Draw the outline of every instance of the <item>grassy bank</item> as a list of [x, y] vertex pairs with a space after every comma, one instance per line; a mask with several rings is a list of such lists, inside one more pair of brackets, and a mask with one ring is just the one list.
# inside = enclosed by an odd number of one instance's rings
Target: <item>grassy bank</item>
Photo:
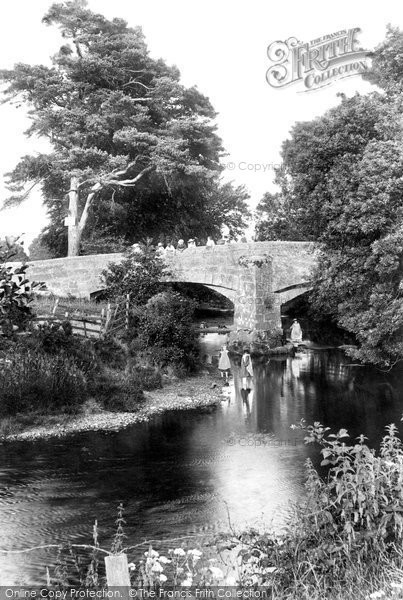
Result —
[[166, 380], [162, 388], [144, 392], [144, 400], [135, 412], [111, 411], [103, 408], [100, 402], [93, 399], [86, 400], [78, 412], [72, 414], [62, 411], [52, 414], [29, 413], [25, 414], [18, 414], [12, 417], [4, 418], [0, 421], [0, 434], [3, 441], [47, 439], [51, 437], [62, 437], [81, 432], [101, 430], [106, 431], [115, 431], [136, 423], [147, 421], [153, 416], [171, 410], [192, 410], [205, 407], [213, 407], [220, 403], [221, 395], [220, 388], [211, 388], [212, 376], [207, 374], [193, 376], [185, 379]]

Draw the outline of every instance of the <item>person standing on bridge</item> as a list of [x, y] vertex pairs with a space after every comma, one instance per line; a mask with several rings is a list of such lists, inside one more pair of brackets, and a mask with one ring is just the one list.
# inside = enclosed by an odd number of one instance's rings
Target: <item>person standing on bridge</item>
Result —
[[174, 256], [176, 252], [175, 246], [172, 243], [172, 241], [170, 241], [167, 246], [165, 250], [166, 255], [168, 258]]

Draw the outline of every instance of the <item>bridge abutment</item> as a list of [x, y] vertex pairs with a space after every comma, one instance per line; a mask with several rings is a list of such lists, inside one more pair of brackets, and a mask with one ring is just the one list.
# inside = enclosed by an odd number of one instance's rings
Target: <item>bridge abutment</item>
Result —
[[[213, 288], [234, 302], [234, 331], [231, 335], [251, 339], [255, 331], [276, 332], [281, 326], [281, 304], [292, 296], [300, 294], [308, 288], [294, 289], [310, 280], [310, 270], [315, 261], [312, 244], [304, 242], [257, 242], [220, 245], [211, 248], [203, 247], [189, 248], [176, 254], [166, 262], [171, 272], [169, 281], [197, 283]], [[89, 297], [92, 293], [104, 289], [101, 274], [110, 262], [121, 262], [123, 254], [105, 254], [53, 259], [31, 262], [28, 275], [32, 281], [40, 281], [46, 283], [48, 290], [59, 296]]]

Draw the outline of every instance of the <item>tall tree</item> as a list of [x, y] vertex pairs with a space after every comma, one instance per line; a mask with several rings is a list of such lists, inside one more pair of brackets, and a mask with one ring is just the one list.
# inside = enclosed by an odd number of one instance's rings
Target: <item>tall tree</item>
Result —
[[[52, 66], [17, 64], [13, 69], [0, 71], [1, 80], [7, 84], [6, 98], [23, 100], [30, 109], [31, 126], [26, 134], [47, 137], [52, 149], [49, 153], [23, 157], [9, 177], [10, 188], [14, 193], [6, 205], [21, 201], [33, 185], [41, 184], [45, 201], [60, 231], [62, 216], [67, 217], [68, 231], [68, 255], [78, 254], [84, 230], [95, 207], [113, 206], [116, 198], [129, 195], [132, 203], [137, 199], [136, 193], [150, 188], [164, 205], [171, 202], [177, 181], [191, 182], [190, 189], [199, 181], [216, 181], [220, 172], [219, 159], [222, 149], [221, 141], [216, 134], [213, 120], [215, 113], [208, 99], [195, 88], [186, 88], [180, 84], [178, 70], [150, 57], [141, 28], [131, 28], [121, 19], [110, 20], [89, 10], [84, 0], [75, 0], [52, 5], [43, 20], [46, 24], [59, 27], [65, 43], [52, 58]], [[188, 209], [191, 199], [189, 194], [186, 199]]]
[[313, 309], [333, 320], [356, 336], [359, 346], [352, 354], [360, 360], [387, 367], [403, 359], [403, 157], [403, 102], [401, 92], [403, 81], [403, 33], [391, 27], [386, 39], [373, 53], [373, 67], [368, 79], [384, 88], [384, 93], [373, 92], [364, 96], [358, 94], [350, 98], [342, 96], [340, 104], [311, 122], [297, 123], [283, 146], [283, 164], [276, 177], [282, 192], [276, 197], [266, 197], [264, 204], [268, 229], [262, 235], [273, 234], [275, 219], [286, 208], [290, 220], [286, 235], [293, 229], [306, 239], [318, 241], [318, 261], [311, 298]]

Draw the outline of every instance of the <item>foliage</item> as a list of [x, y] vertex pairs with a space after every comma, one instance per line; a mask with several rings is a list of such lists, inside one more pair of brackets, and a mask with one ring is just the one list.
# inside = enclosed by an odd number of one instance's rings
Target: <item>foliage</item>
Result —
[[197, 335], [194, 330], [192, 317], [195, 309], [195, 303], [175, 292], [169, 291], [159, 293], [151, 298], [138, 312], [138, 323], [137, 328], [140, 347], [148, 353], [154, 363], [162, 367], [169, 365], [184, 367], [185, 371], [195, 371], [198, 358], [198, 350]]
[[69, 234], [70, 251], [77, 253], [84, 230], [99, 230], [103, 236], [123, 236], [131, 242], [137, 236], [163, 231], [191, 233], [205, 221], [208, 232], [216, 231], [225, 219], [235, 232], [244, 226], [246, 191], [228, 184], [220, 185], [222, 145], [213, 120], [216, 116], [210, 101], [194, 87], [186, 88], [181, 83], [178, 69], [150, 57], [141, 27], [130, 28], [122, 18], [109, 20], [89, 10], [84, 0], [76, 0], [53, 4], [43, 19], [44, 23], [61, 31], [65, 42], [53, 57], [51, 66], [20, 64], [0, 73], [5, 89], [6, 100], [26, 104], [32, 123], [27, 134], [45, 137], [51, 145], [50, 152], [24, 156], [9, 176], [9, 187], [13, 194], [6, 205], [12, 205], [26, 197], [33, 185], [40, 184], [51, 221], [42, 238], [55, 254], [62, 255], [67, 249], [64, 218], [70, 215]]
[[118, 371], [105, 368], [96, 381], [94, 390], [97, 398], [101, 400], [103, 407], [107, 410], [115, 412], [137, 412], [144, 401], [144, 396], [141, 381], [136, 372], [132, 371]]
[[55, 258], [56, 254], [51, 251], [49, 247], [46, 243], [44, 238], [42, 234], [34, 239], [31, 243], [28, 249], [29, 253], [29, 260], [45, 260]]
[[23, 264], [17, 267], [6, 264], [15, 257], [15, 250], [13, 244], [6, 244], [6, 248], [0, 249], [0, 332], [4, 335], [12, 335], [15, 330], [24, 328], [29, 321], [32, 315], [29, 305], [32, 299], [31, 287], [26, 276], [27, 266]]
[[[260, 209], [265, 211], [258, 225], [259, 239], [291, 238], [313, 240], [318, 242], [318, 263], [313, 277], [312, 310], [354, 335], [359, 347], [351, 352], [356, 359], [389, 368], [403, 358], [403, 306], [401, 302], [403, 263], [402, 233], [403, 229], [402, 186], [401, 174], [403, 162], [401, 121], [403, 112], [402, 98], [397, 95], [374, 92], [365, 96], [341, 97], [341, 103], [313, 121], [298, 123], [292, 128], [291, 137], [282, 144], [283, 166], [277, 172], [277, 182], [281, 188], [281, 194], [265, 196]], [[380, 81], [383, 76], [378, 72], [387, 55], [393, 67], [388, 71], [397, 73], [398, 46], [403, 35], [394, 31], [378, 52], [371, 77]]]
[[258, 204], [256, 210], [256, 220], [255, 233], [256, 241], [274, 241], [278, 240], [299, 241], [303, 241], [309, 238], [298, 228], [298, 218], [295, 210], [290, 203], [284, 196], [278, 193], [274, 194], [266, 192]]
[[30, 351], [7, 354], [0, 370], [0, 413], [2, 417], [24, 412], [38, 411], [47, 413], [56, 411], [62, 408], [66, 411], [76, 411], [87, 391], [86, 372], [78, 362], [62, 353], [52, 356]]
[[106, 293], [109, 298], [118, 298], [130, 293], [130, 298], [131, 304], [138, 305], [144, 305], [150, 298], [161, 290], [161, 285], [160, 280], [168, 273], [161, 258], [157, 255], [154, 247], [149, 244], [146, 245], [142, 244], [139, 250], [135, 249], [130, 251], [120, 263], [110, 263], [107, 269], [103, 271], [102, 275], [106, 288]]
[[402, 557], [401, 548], [403, 533], [403, 447], [394, 424], [388, 426], [378, 454], [367, 446], [363, 434], [352, 444], [347, 443], [348, 433], [344, 428], [335, 434], [329, 434], [329, 429], [318, 423], [308, 426], [302, 421], [297, 427], [306, 430], [305, 443], [318, 442], [322, 447], [322, 470], [326, 470], [326, 479], [322, 479], [309, 458], [306, 463], [306, 497], [297, 505], [284, 533], [278, 534], [251, 529], [240, 534], [234, 532], [221, 534], [216, 541], [219, 549], [237, 553], [239, 576], [238, 583], [243, 586], [266, 586], [275, 598], [347, 598], [355, 591], [355, 597], [366, 599], [380, 587], [386, 588], [385, 597], [394, 597], [393, 592], [401, 576]]
[[19, 241], [19, 238], [11, 238], [7, 237], [3, 240], [0, 240], [0, 256], [7, 256], [8, 260], [12, 260], [14, 262], [25, 262], [28, 258], [28, 257], [24, 249], [24, 243]]

